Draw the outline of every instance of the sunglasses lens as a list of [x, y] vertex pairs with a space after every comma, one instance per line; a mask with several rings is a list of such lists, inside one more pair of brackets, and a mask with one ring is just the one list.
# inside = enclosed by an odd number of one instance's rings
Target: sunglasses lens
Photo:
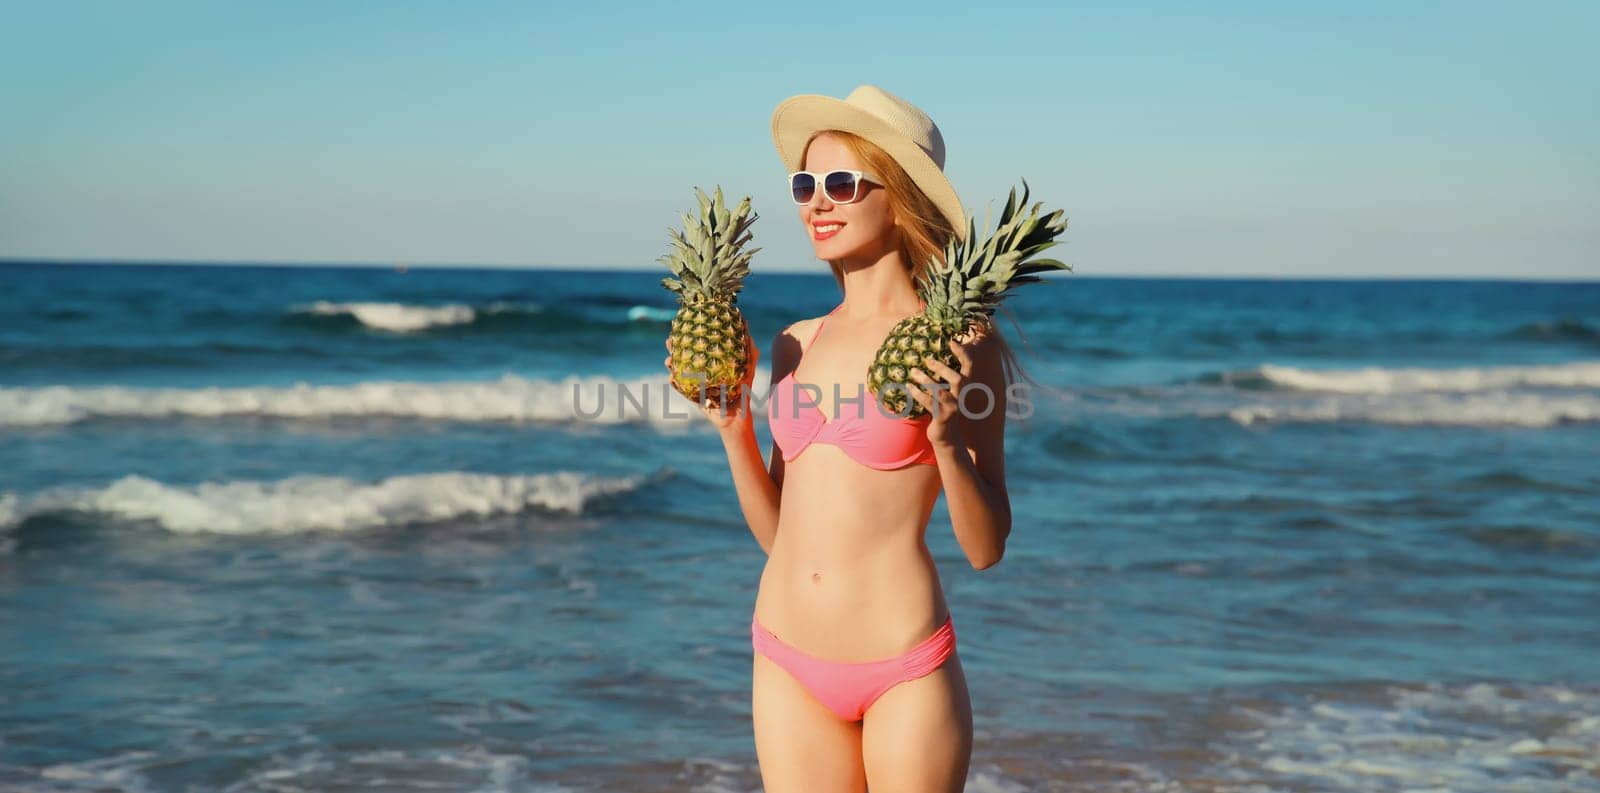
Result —
[[824, 177], [826, 194], [831, 201], [838, 202], [849, 202], [853, 200], [856, 194], [857, 186], [856, 179], [852, 174], [842, 171], [834, 171]]
[[815, 180], [812, 175], [805, 173], [794, 174], [791, 180], [791, 188], [793, 199], [797, 204], [806, 204], [810, 202], [815, 192]]

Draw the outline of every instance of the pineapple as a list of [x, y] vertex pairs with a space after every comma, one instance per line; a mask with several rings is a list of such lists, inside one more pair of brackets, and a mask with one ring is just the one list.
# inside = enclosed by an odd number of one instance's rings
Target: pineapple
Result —
[[896, 324], [878, 350], [868, 372], [868, 387], [886, 409], [913, 419], [930, 413], [909, 395], [911, 369], [921, 367], [938, 383], [943, 379], [923, 365], [925, 360], [938, 360], [957, 371], [961, 367], [948, 343], [986, 320], [1013, 286], [1042, 280], [1035, 274], [1052, 270], [1071, 270], [1070, 266], [1052, 259], [1027, 260], [1057, 242], [1053, 239], [1067, 228], [1061, 210], [1038, 218], [1039, 204], [1035, 204], [1026, 217], [1018, 217], [1029, 199], [1026, 179], [1022, 180], [1023, 198], [1018, 202], [1013, 188], [993, 234], [981, 244], [971, 242], [977, 238], [971, 217], [965, 240], [953, 237], [945, 249], [943, 264], [935, 256], [917, 285], [925, 310]]
[[659, 258], [677, 277], [662, 278], [661, 285], [678, 295], [679, 305], [670, 327], [670, 381], [674, 389], [694, 402], [705, 398], [736, 405], [743, 396], [743, 383], [750, 364], [746, 321], [735, 303], [751, 259], [759, 249], [741, 250], [751, 239], [749, 229], [758, 216], [751, 212], [751, 199], [747, 196], [731, 212], [724, 204], [720, 185], [711, 198], [695, 187], [700, 210], [698, 218], [692, 213], [684, 213], [684, 231], [669, 230], [674, 249]]

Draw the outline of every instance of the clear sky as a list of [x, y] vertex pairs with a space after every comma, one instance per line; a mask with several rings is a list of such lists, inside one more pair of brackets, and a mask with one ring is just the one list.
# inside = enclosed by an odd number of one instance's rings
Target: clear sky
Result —
[[1209, 2], [748, 4], [735, 3], [84, 2], [0, 0], [0, 258], [124, 259], [653, 267], [696, 184], [755, 198], [757, 269], [821, 271], [787, 195], [768, 127], [773, 106], [796, 92], [844, 96], [859, 83], [874, 83], [923, 107], [941, 127], [949, 148], [947, 172], [978, 219], [1024, 176], [1046, 208], [1065, 208], [1071, 226], [1055, 253], [1084, 275], [1464, 276], [1600, 277], [1600, 59], [1594, 55], [1600, 2]]

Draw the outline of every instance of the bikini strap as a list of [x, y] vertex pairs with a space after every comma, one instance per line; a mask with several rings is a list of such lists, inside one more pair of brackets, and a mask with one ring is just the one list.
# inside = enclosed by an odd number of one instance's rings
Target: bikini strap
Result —
[[820, 319], [817, 327], [801, 352], [809, 350], [809, 348], [821, 331], [826, 322], [827, 318], [831, 316], [843, 307], [841, 303], [825, 315]]

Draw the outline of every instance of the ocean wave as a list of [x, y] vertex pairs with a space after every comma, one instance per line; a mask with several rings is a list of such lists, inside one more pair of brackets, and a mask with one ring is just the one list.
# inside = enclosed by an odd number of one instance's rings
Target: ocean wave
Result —
[[1476, 525], [1453, 528], [1453, 533], [1498, 552], [1522, 551], [1527, 552], [1545, 552], [1568, 556], [1579, 554], [1587, 555], [1600, 547], [1600, 536], [1539, 525], [1515, 524], [1511, 525]]
[[401, 333], [414, 332], [436, 327], [469, 324], [478, 319], [478, 311], [471, 306], [455, 303], [431, 306], [384, 302], [341, 302], [317, 301], [311, 304], [291, 307], [291, 313], [321, 316], [348, 316], [365, 326], [373, 329]]
[[1281, 423], [1323, 423], [1356, 422], [1403, 425], [1500, 426], [1539, 428], [1563, 424], [1600, 421], [1600, 395], [1553, 396], [1527, 393], [1493, 392], [1478, 394], [1414, 394], [1395, 396], [1328, 397], [1311, 401], [1244, 405], [1223, 409], [1218, 414], [1242, 425]]
[[1211, 778], [1226, 783], [1224, 790], [1311, 789], [1331, 791], [1411, 790], [1564, 792], [1595, 789], [1600, 763], [1594, 748], [1600, 741], [1600, 719], [1595, 708], [1600, 692], [1591, 687], [1472, 682], [1385, 686], [1373, 694], [1347, 695], [1341, 692], [1303, 696], [1285, 705], [1240, 704], [1228, 719], [1239, 726], [1218, 738], [1217, 746], [1227, 761], [1209, 770]]
[[1397, 368], [1375, 367], [1321, 370], [1266, 364], [1251, 369], [1208, 374], [1198, 378], [1198, 382], [1248, 390], [1278, 390], [1357, 394], [1385, 394], [1427, 392], [1477, 392], [1526, 387], [1567, 388], [1600, 388], [1600, 361], [1580, 361], [1560, 364], [1519, 366], [1447, 368]]
[[402, 335], [432, 332], [534, 332], [566, 335], [585, 332], [612, 333], [623, 327], [638, 325], [666, 325], [676, 313], [676, 306], [663, 307], [601, 296], [576, 297], [564, 304], [547, 307], [533, 302], [496, 301], [480, 305], [453, 303], [430, 305], [390, 302], [344, 302], [324, 301], [290, 306], [287, 312], [288, 321], [325, 329], [367, 329]]
[[239, 534], [353, 530], [520, 513], [535, 509], [581, 515], [598, 500], [636, 490], [653, 478], [667, 475], [665, 469], [652, 477], [606, 478], [568, 471], [527, 475], [492, 475], [456, 471], [395, 476], [368, 484], [343, 477], [303, 475], [276, 481], [233, 481], [176, 487], [138, 475], [125, 476], [102, 488], [58, 487], [32, 494], [0, 493], [0, 529], [10, 528], [36, 516], [69, 512], [89, 512], [131, 521], [152, 521], [173, 532]]
[[633, 322], [670, 323], [678, 311], [674, 308], [667, 308], [637, 304], [629, 307], [627, 313], [628, 319]]
[[[0, 426], [39, 426], [69, 424], [97, 418], [142, 419], [257, 417], [305, 420], [369, 417], [390, 417], [477, 422], [621, 423], [681, 427], [695, 408], [669, 387], [665, 376], [626, 380], [603, 376], [569, 376], [560, 380], [528, 378], [507, 374], [497, 380], [435, 382], [373, 381], [344, 385], [311, 385], [303, 382], [289, 387], [148, 388], [117, 386], [0, 387]], [[756, 383], [766, 382], [767, 375], [758, 368]]]
[[1600, 341], [1600, 331], [1593, 327], [1577, 319], [1563, 317], [1558, 319], [1525, 323], [1504, 334], [1505, 338], [1517, 340], [1534, 341]]
[[106, 344], [79, 344], [75, 345], [41, 344], [0, 345], [0, 367], [36, 367], [49, 371], [71, 368], [90, 369], [153, 367], [204, 369], [215, 367], [219, 360], [248, 360], [274, 358], [298, 361], [325, 358], [331, 355], [326, 349], [309, 344], [256, 344], [227, 341], [212, 341], [192, 344], [152, 344], [125, 346]]

